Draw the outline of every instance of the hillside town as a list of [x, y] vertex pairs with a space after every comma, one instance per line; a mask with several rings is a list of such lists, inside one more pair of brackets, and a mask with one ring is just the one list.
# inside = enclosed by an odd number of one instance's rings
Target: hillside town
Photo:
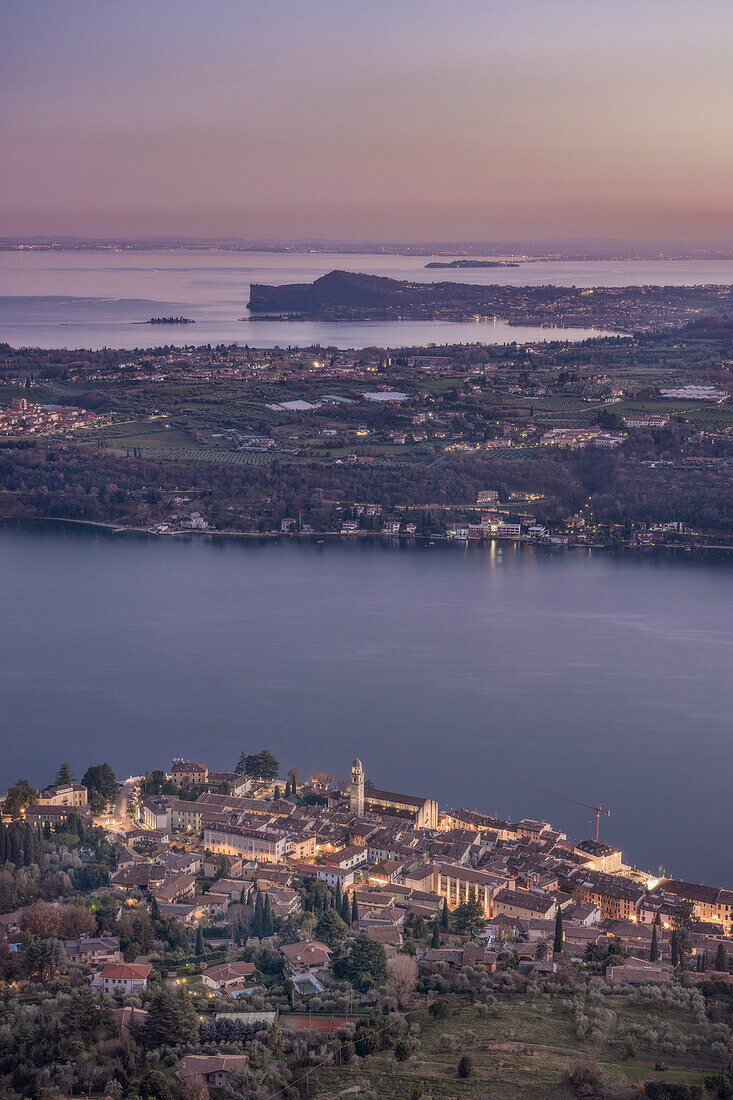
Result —
[[357, 757], [344, 780], [318, 770], [305, 779], [264, 751], [241, 755], [234, 770], [213, 770], [206, 762], [175, 759], [170, 767], [118, 782], [108, 764], [92, 765], [78, 782], [64, 763], [51, 786], [38, 790], [21, 779], [4, 796], [0, 840], [0, 1086], [7, 1097], [103, 1095], [114, 1097], [239, 1097], [340, 1095], [339, 1086], [362, 1096], [482, 1095], [493, 1074], [510, 1086], [491, 1095], [511, 1095], [512, 1067], [524, 1077], [537, 1012], [567, 1049], [544, 1066], [563, 1095], [602, 1095], [576, 1089], [585, 1080], [612, 1082], [611, 1096], [641, 1095], [623, 1090], [654, 1075], [694, 1091], [647, 1094], [701, 1096], [703, 1078], [726, 1088], [732, 1068], [733, 978], [733, 889], [660, 877], [633, 866], [619, 848], [598, 838], [575, 840], [543, 820], [501, 820], [471, 808], [442, 809], [430, 796], [376, 788]]

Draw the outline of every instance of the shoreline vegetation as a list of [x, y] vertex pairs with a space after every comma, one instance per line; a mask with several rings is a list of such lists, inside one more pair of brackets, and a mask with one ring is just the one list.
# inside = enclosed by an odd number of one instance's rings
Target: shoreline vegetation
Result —
[[425, 266], [426, 269], [461, 269], [465, 268], [469, 269], [476, 268], [517, 268], [521, 265], [519, 261], [497, 260], [465, 259], [457, 259], [446, 261], [434, 261], [428, 262]]

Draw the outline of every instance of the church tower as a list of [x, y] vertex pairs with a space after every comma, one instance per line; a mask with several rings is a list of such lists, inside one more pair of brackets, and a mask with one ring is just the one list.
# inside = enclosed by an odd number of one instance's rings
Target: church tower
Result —
[[360, 818], [364, 813], [364, 775], [362, 763], [357, 757], [352, 764], [351, 775], [351, 780], [349, 792], [349, 805], [350, 811]]

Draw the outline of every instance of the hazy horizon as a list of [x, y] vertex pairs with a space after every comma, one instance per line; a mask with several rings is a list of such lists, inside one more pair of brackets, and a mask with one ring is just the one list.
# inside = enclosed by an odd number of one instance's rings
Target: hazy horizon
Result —
[[220, 237], [414, 242], [572, 239], [733, 240], [733, 152], [728, 137], [733, 10], [722, 0], [659, 0], [593, 5], [577, 0], [459, 1], [449, 7], [434, 0], [371, 1], [357, 5], [331, 0], [231, 4], [228, 0], [150, 0], [122, 5], [111, 0], [6, 0], [2, 13], [4, 106], [0, 132], [6, 163], [0, 186], [0, 236]]

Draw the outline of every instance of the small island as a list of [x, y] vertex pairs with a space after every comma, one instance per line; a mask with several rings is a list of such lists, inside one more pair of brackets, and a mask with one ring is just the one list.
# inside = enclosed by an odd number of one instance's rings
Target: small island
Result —
[[518, 261], [490, 260], [456, 259], [449, 261], [434, 261], [428, 262], [425, 266], [426, 269], [449, 269], [472, 268], [501, 268], [510, 267], [515, 268], [520, 266]]
[[170, 316], [166, 317], [153, 317], [144, 323], [156, 325], [180, 325], [197, 323], [194, 320], [183, 316]]

